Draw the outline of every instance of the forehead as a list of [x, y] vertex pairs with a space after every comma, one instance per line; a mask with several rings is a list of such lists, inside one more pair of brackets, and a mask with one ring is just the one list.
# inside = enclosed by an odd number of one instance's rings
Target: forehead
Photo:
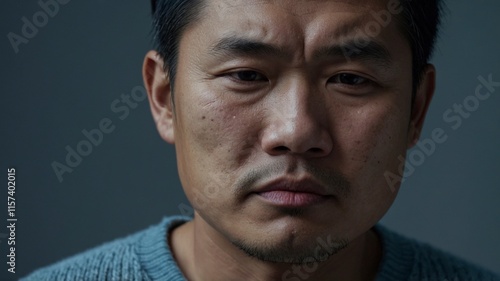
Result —
[[304, 55], [319, 45], [332, 44], [332, 42], [356, 37], [362, 40], [385, 41], [390, 41], [397, 37], [403, 37], [396, 22], [402, 8], [398, 0], [345, 0], [341, 1], [327, 0], [306, 1], [292, 0], [206, 0], [206, 2], [199, 21], [193, 23], [193, 28], [197, 30], [198, 42], [211, 38], [213, 41], [219, 38], [237, 36], [290, 48], [297, 52], [300, 45]]
[[332, 8], [337, 11], [348, 10], [352, 7], [358, 8], [370, 8], [372, 9], [383, 6], [390, 0], [205, 0], [206, 7], [214, 9], [212, 11], [220, 10], [243, 9], [263, 8], [272, 9], [275, 7], [287, 13], [297, 16], [301, 16], [318, 12], [318, 9], [324, 10]]

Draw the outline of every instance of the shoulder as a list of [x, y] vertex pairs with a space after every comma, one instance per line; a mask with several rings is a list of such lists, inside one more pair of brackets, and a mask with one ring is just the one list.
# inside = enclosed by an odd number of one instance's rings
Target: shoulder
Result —
[[51, 281], [55, 280], [59, 281], [66, 280], [76, 281], [99, 280], [149, 280], [148, 276], [149, 274], [151, 261], [160, 258], [165, 259], [165, 264], [173, 267], [176, 265], [171, 256], [166, 239], [167, 229], [171, 227], [185, 222], [188, 218], [182, 217], [166, 217], [160, 224], [154, 225], [137, 233], [109, 242], [97, 247], [68, 258], [47, 267], [39, 269], [22, 279], [20, 281]]
[[[142, 232], [131, 236], [110, 242], [68, 258], [47, 267], [38, 270], [21, 280], [25, 281], [38, 280], [42, 281], [47, 280], [99, 280], [98, 276], [115, 275], [122, 276], [130, 272], [134, 275], [139, 274], [134, 269], [140, 267], [138, 258], [135, 247], [138, 240], [143, 236]], [[133, 278], [136, 276], [131, 276], [133, 280], [142, 280], [139, 278]], [[102, 280], [114, 279], [105, 277]]]
[[383, 261], [378, 274], [385, 277], [378, 280], [396, 280], [395, 276], [406, 278], [398, 280], [408, 280], [429, 281], [433, 280], [446, 281], [463, 281], [467, 280], [488, 281], [500, 281], [500, 277], [485, 269], [471, 263], [463, 259], [424, 243], [403, 236], [378, 225], [375, 229], [381, 237], [383, 245]]

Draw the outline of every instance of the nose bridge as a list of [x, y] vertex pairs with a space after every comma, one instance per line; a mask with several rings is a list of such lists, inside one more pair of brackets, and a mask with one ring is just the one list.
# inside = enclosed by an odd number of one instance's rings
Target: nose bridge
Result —
[[320, 156], [328, 154], [332, 147], [332, 142], [331, 137], [328, 131], [328, 116], [326, 116], [325, 104], [322, 95], [313, 83], [305, 75], [296, 74], [288, 75], [275, 89], [273, 104], [271, 106], [273, 113], [270, 117], [270, 122], [263, 139], [263, 147], [268, 153], [275, 154], [289, 153], [300, 154], [306, 154], [310, 156]]
[[319, 122], [319, 120], [314, 120], [320, 112], [321, 108], [319, 99], [321, 98], [318, 92], [314, 90], [314, 86], [310, 82], [308, 78], [303, 75], [296, 74], [290, 76], [285, 82], [284, 80], [279, 94], [282, 98], [284, 106], [278, 107], [277, 106], [278, 114], [277, 118], [283, 122], [283, 125], [291, 126], [295, 128], [298, 128], [308, 122]]

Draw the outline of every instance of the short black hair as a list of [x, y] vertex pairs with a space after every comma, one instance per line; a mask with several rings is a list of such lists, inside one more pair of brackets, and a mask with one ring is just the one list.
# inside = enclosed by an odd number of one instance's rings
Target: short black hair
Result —
[[[443, 7], [442, 0], [400, 0], [403, 10], [399, 19], [403, 33], [410, 44], [412, 53], [412, 74], [413, 92], [415, 93], [422, 79], [423, 72], [433, 52], [438, 32], [441, 22], [441, 18]], [[156, 49], [164, 61], [165, 69], [168, 73], [171, 84], [171, 90], [173, 93], [177, 64], [179, 43], [183, 32], [188, 25], [199, 19], [204, 6], [205, 0], [151, 0], [153, 23], [153, 32]]]
[[163, 60], [165, 69], [169, 78], [172, 92], [173, 94], [178, 59], [179, 45], [182, 35], [187, 26], [199, 19], [203, 6], [204, 0], [151, 0], [151, 4], [153, 21], [153, 38], [156, 50]]
[[413, 94], [417, 90], [421, 82], [425, 68], [433, 54], [439, 31], [441, 24], [441, 20], [444, 8], [444, 0], [400, 0], [403, 10], [399, 17], [400, 25], [407, 40], [409, 41], [412, 53], [412, 67], [413, 89]]

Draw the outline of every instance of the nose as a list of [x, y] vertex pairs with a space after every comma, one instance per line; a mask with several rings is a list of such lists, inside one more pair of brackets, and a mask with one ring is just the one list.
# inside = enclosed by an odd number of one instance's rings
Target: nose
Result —
[[319, 91], [315, 91], [309, 84], [306, 79], [295, 78], [280, 87], [276, 87], [271, 96], [271, 100], [268, 104], [264, 121], [266, 126], [261, 137], [261, 144], [264, 151], [271, 155], [293, 154], [308, 157], [322, 157], [330, 154], [333, 146], [333, 140], [328, 128], [329, 121], [328, 110], [325, 99]]

